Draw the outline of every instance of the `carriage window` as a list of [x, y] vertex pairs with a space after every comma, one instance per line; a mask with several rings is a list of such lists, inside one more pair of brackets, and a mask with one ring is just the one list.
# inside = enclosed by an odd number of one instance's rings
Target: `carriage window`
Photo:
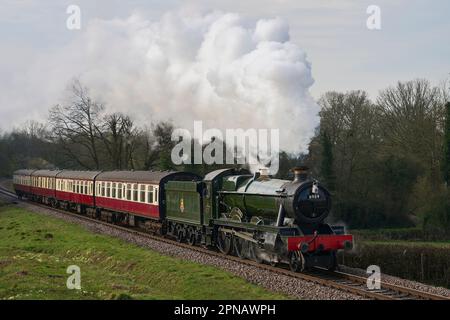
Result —
[[126, 196], [127, 200], [131, 200], [131, 192], [132, 192], [131, 188], [131, 184], [127, 184], [126, 187]]
[[101, 185], [101, 196], [104, 197], [106, 193], [105, 186], [105, 182], [102, 182]]
[[135, 184], [133, 186], [133, 201], [138, 201], [138, 186], [139, 185]]
[[149, 185], [147, 185], [147, 203], [153, 203], [153, 186]]
[[107, 183], [106, 192], [106, 197], [110, 197], [111, 195], [111, 183], [109, 182]]
[[87, 194], [87, 182], [85, 181], [83, 181], [83, 194]]
[[112, 183], [112, 198], [116, 198], [116, 183]]
[[159, 189], [160, 188], [156, 187], [154, 189], [155, 196], [154, 199], [154, 203], [156, 203], [157, 205], [158, 201], [158, 195]]
[[139, 201], [141, 202], [145, 202], [145, 188], [146, 186], [141, 184], [139, 187], [140, 189], [139, 188], [140, 197]]
[[117, 193], [117, 197], [118, 199], [122, 199], [122, 185], [120, 182], [118, 185]]

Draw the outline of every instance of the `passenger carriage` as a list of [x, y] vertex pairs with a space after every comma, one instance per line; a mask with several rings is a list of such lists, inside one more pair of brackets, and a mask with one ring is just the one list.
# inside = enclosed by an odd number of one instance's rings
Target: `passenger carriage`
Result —
[[94, 189], [95, 177], [102, 172], [100, 171], [74, 171], [64, 170], [57, 174], [56, 179], [56, 198], [60, 206], [66, 209], [71, 208], [81, 213], [85, 213], [88, 207], [92, 208], [95, 206]]
[[24, 197], [22, 196], [29, 197], [31, 194], [31, 174], [37, 170], [32, 170], [25, 169], [21, 170], [18, 170], [14, 172], [13, 177], [13, 187], [16, 193], [19, 197]]
[[56, 177], [60, 170], [36, 170], [31, 173], [31, 194], [34, 199], [46, 204], [50, 204], [54, 205], [55, 197], [55, 183]]
[[96, 214], [101, 216], [104, 220], [115, 222], [122, 222], [132, 225], [140, 225], [155, 232], [160, 230], [162, 226], [160, 222], [165, 216], [166, 202], [165, 204], [164, 184], [168, 181], [175, 180], [180, 181], [188, 181], [200, 178], [193, 173], [164, 171], [110, 171], [100, 173], [95, 180], [95, 203], [97, 210]]

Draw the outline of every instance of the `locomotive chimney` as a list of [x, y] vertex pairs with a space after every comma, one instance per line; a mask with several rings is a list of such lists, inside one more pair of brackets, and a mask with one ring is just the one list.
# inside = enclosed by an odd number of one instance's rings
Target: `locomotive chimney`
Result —
[[265, 167], [259, 169], [259, 173], [261, 177], [268, 177], [269, 175], [269, 169]]
[[308, 174], [308, 172], [307, 174], [309, 168], [305, 166], [298, 166], [300, 167], [295, 167], [291, 170], [294, 172], [294, 182], [301, 182], [307, 180]]

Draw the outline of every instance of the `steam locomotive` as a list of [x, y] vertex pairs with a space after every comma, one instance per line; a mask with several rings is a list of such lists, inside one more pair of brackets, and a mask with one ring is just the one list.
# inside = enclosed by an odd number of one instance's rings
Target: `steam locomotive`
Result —
[[309, 178], [305, 167], [294, 168], [294, 181], [275, 179], [269, 176], [265, 169], [252, 175], [248, 170], [232, 168], [212, 171], [203, 178], [195, 174], [186, 172], [152, 171], [117, 171], [103, 172], [97, 171], [19, 170], [14, 173], [14, 188], [18, 196], [59, 208], [73, 211], [112, 223], [140, 227], [150, 232], [173, 238], [190, 244], [217, 247], [223, 254], [234, 254], [241, 258], [276, 265], [280, 263], [289, 264], [291, 270], [297, 272], [314, 267], [320, 267], [332, 270], [337, 267], [336, 252], [342, 249], [352, 249], [353, 237], [347, 234], [342, 226], [332, 226], [324, 222], [331, 209], [331, 198], [327, 189], [314, 179]]

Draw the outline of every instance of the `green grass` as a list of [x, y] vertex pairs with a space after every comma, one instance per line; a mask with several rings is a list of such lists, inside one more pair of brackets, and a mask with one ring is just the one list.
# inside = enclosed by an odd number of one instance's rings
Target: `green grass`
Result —
[[[0, 299], [119, 299], [123, 298], [142, 299], [284, 299], [288, 297], [273, 293], [222, 270], [162, 255], [156, 252], [136, 246], [112, 237], [92, 233], [78, 225], [27, 211], [10, 205], [0, 207]], [[66, 270], [69, 265], [78, 265], [81, 271], [81, 290], [69, 290], [66, 286], [67, 276]]]

